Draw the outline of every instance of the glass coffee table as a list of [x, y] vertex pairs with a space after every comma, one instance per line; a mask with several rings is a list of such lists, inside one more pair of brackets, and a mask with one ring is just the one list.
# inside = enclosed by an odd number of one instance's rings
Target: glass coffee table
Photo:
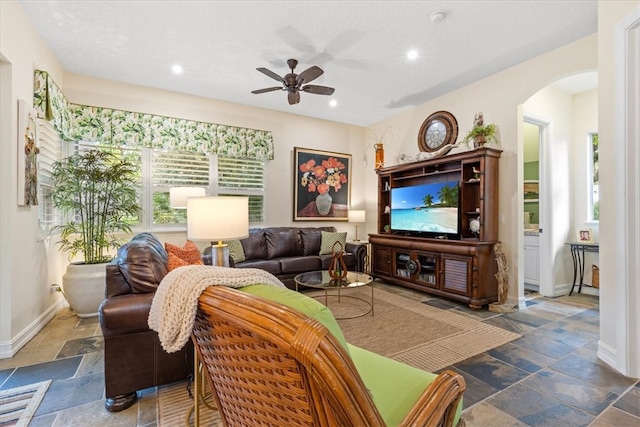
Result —
[[[353, 316], [341, 317], [336, 317], [337, 320], [350, 319], [364, 316], [370, 313], [374, 316], [374, 289], [372, 285], [374, 278], [366, 273], [354, 272], [349, 271], [344, 279], [332, 279], [327, 270], [322, 271], [314, 271], [298, 274], [294, 279], [296, 286], [296, 291], [299, 291], [299, 285], [317, 289], [324, 290], [325, 306], [329, 297], [337, 297], [339, 304], [342, 297], [361, 301], [367, 305], [368, 309], [362, 313]], [[345, 295], [341, 293], [342, 289], [359, 287], [368, 285], [371, 289], [371, 300], [369, 301], [359, 297], [351, 295]], [[336, 290], [338, 293], [327, 294], [331, 290]]]

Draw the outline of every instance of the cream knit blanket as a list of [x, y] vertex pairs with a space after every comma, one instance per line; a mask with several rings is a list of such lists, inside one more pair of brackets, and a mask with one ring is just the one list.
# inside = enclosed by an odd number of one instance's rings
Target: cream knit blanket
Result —
[[263, 270], [252, 268], [230, 268], [198, 265], [181, 267], [169, 272], [162, 280], [154, 296], [148, 319], [148, 324], [151, 329], [157, 332], [163, 349], [169, 353], [179, 351], [187, 342], [190, 337], [195, 320], [199, 298], [201, 294], [209, 285], [221, 285], [235, 288], [255, 284], [267, 284], [285, 288], [283, 283], [270, 273]]

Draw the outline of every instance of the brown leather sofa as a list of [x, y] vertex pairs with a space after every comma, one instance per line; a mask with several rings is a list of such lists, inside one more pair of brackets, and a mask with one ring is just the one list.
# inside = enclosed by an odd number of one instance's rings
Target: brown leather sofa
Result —
[[149, 233], [140, 233], [119, 249], [116, 258], [107, 266], [106, 289], [105, 299], [99, 309], [99, 318], [104, 340], [104, 368], [106, 396], [105, 408], [113, 413], [127, 408], [137, 401], [137, 392], [146, 388], [185, 379], [193, 372], [193, 346], [190, 340], [181, 351], [169, 354], [162, 349], [157, 333], [149, 329], [148, 317], [153, 297], [160, 282], [167, 273], [167, 254], [163, 245], [156, 237]]
[[[241, 240], [245, 261], [235, 262], [231, 258], [230, 265], [237, 268], [257, 268], [268, 271], [277, 277], [290, 289], [295, 289], [294, 277], [298, 274], [310, 271], [328, 269], [332, 255], [319, 255], [322, 238], [322, 231], [329, 232], [336, 232], [335, 227], [268, 227], [251, 229], [248, 237]], [[346, 242], [344, 258], [348, 270], [363, 272], [365, 267], [367, 251], [366, 242]], [[205, 253], [205, 263], [210, 263], [210, 248], [206, 248]]]

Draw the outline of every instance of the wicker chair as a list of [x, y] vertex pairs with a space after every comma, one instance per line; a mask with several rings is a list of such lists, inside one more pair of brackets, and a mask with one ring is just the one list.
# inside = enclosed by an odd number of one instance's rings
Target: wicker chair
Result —
[[[201, 295], [192, 337], [224, 426], [385, 426], [384, 421], [348, 353], [335, 337], [319, 322], [279, 303], [223, 286], [211, 286]], [[456, 410], [465, 388], [464, 378], [454, 372], [444, 371], [430, 384], [403, 420], [401, 426], [452, 426]]]

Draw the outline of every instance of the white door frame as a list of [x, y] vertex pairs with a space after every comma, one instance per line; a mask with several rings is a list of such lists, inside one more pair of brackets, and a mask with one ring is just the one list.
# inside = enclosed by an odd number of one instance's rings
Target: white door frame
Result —
[[[602, 314], [615, 317], [617, 334], [616, 363], [618, 369], [627, 376], [640, 377], [640, 291], [637, 280], [640, 275], [640, 196], [640, 147], [636, 144], [640, 137], [640, 124], [638, 120], [640, 113], [640, 36], [640, 7], [637, 7], [616, 26], [615, 33], [616, 56], [615, 60], [616, 74], [615, 101], [616, 105], [615, 144], [617, 156], [616, 162], [617, 168], [616, 187], [622, 190], [624, 196], [616, 198], [615, 237], [617, 241], [616, 271], [618, 279], [614, 285], [616, 312]], [[605, 356], [608, 350], [600, 347], [598, 351], [599, 355]]]
[[[539, 294], [546, 296], [555, 296], [554, 291], [554, 283], [551, 266], [553, 261], [550, 256], [553, 252], [551, 248], [551, 233], [552, 225], [549, 219], [551, 216], [547, 209], [549, 204], [547, 203], [548, 197], [551, 192], [548, 176], [549, 134], [550, 119], [535, 114], [524, 112], [523, 117], [524, 122], [538, 126], [540, 138], [539, 145], [539, 226], [542, 231], [539, 235], [539, 270], [538, 274], [539, 282]], [[519, 197], [520, 199], [520, 206], [524, 206], [524, 197], [521, 190]], [[524, 241], [524, 227], [520, 227], [523, 236], [521, 241]], [[523, 255], [523, 247], [520, 247], [518, 252]]]

